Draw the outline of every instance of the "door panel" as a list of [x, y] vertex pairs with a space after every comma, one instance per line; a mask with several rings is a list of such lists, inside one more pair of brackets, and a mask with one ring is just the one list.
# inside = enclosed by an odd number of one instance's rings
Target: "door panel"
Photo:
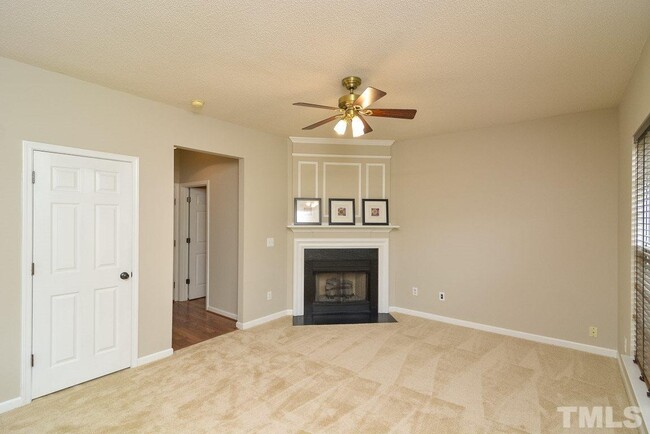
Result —
[[77, 271], [79, 262], [78, 258], [79, 226], [78, 212], [79, 204], [77, 203], [64, 204], [60, 203], [52, 203], [51, 233], [52, 241], [52, 272]]
[[75, 168], [57, 167], [52, 167], [51, 171], [52, 177], [52, 191], [79, 191], [79, 184], [80, 170]]
[[[195, 277], [197, 285], [205, 287], [207, 281], [206, 277], [207, 277], [206, 263], [207, 259], [207, 254], [197, 254], [195, 264], [196, 269], [195, 270]], [[202, 292], [205, 294], [205, 291]]]
[[52, 348], [51, 361], [53, 367], [69, 361], [77, 360], [78, 354], [78, 344], [79, 336], [78, 321], [79, 317], [78, 306], [78, 293], [53, 296], [51, 300], [51, 312], [52, 324], [51, 328], [52, 344]]
[[131, 163], [37, 151], [34, 155], [34, 169], [36, 173], [34, 188], [34, 233], [33, 255], [35, 266], [33, 281], [33, 342], [34, 366], [32, 370], [32, 397], [37, 397], [131, 366], [131, 281], [119, 279], [120, 272], [132, 272], [133, 203]]
[[119, 253], [119, 221], [118, 217], [119, 207], [114, 205], [95, 205], [95, 268], [114, 267], [119, 263], [118, 257]]
[[119, 174], [114, 172], [110, 172], [96, 171], [95, 176], [95, 192], [112, 193], [119, 193]]
[[109, 288], [95, 289], [95, 326], [94, 330], [95, 354], [113, 349], [117, 346], [117, 332], [118, 324], [117, 309], [118, 287], [113, 287]]

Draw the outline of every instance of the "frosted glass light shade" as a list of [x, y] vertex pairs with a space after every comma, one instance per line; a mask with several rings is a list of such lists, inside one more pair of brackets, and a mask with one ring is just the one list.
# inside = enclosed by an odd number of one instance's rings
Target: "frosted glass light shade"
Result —
[[364, 134], [364, 125], [360, 118], [356, 115], [352, 120], [352, 127], [353, 137], [358, 137]]
[[344, 119], [342, 119], [338, 121], [335, 126], [334, 129], [337, 134], [341, 135], [345, 134], [347, 126], [347, 121]]

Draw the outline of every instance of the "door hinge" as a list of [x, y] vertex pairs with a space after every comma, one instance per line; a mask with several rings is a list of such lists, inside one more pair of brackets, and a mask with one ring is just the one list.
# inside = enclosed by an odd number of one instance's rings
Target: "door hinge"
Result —
[[191, 238], [186, 238], [186, 243], [189, 243], [187, 244], [191, 243]]
[[173, 289], [175, 289], [175, 280], [173, 283]]
[[186, 199], [189, 204], [191, 201], [191, 197], [188, 196]]
[[35, 273], [35, 265], [33, 262], [31, 265], [31, 273], [33, 277]]
[[35, 359], [33, 353], [31, 356], [31, 367], [34, 367], [34, 361]]
[[190, 279], [188, 279], [190, 278], [186, 279], [186, 284], [190, 284]]
[[36, 176], [35, 171], [32, 171], [32, 183], [35, 184], [35, 180]]
[[176, 198], [174, 198], [174, 203], [173, 201], [174, 205], [176, 205], [176, 201], [177, 203]]
[[176, 247], [176, 240], [174, 240], [173, 243], [173, 247]]

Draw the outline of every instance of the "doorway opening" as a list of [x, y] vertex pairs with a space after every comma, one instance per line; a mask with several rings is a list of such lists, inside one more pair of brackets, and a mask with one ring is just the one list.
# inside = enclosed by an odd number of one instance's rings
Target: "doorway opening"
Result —
[[183, 149], [174, 149], [174, 248], [173, 323], [172, 346], [174, 351], [235, 330], [238, 313], [239, 185], [239, 160], [232, 158]]

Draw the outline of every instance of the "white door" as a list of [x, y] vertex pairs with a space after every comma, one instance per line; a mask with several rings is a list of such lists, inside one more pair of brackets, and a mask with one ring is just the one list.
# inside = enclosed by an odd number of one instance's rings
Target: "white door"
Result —
[[206, 297], [207, 269], [207, 197], [205, 188], [190, 188], [189, 215], [189, 233], [188, 237], [190, 241], [188, 245], [189, 253], [189, 262], [188, 269], [189, 271], [188, 298], [191, 299]]
[[42, 152], [34, 152], [35, 181], [34, 185], [33, 246], [34, 269], [33, 282], [33, 342], [32, 397], [37, 397], [131, 366], [131, 282], [133, 222], [133, 184], [131, 163]]

